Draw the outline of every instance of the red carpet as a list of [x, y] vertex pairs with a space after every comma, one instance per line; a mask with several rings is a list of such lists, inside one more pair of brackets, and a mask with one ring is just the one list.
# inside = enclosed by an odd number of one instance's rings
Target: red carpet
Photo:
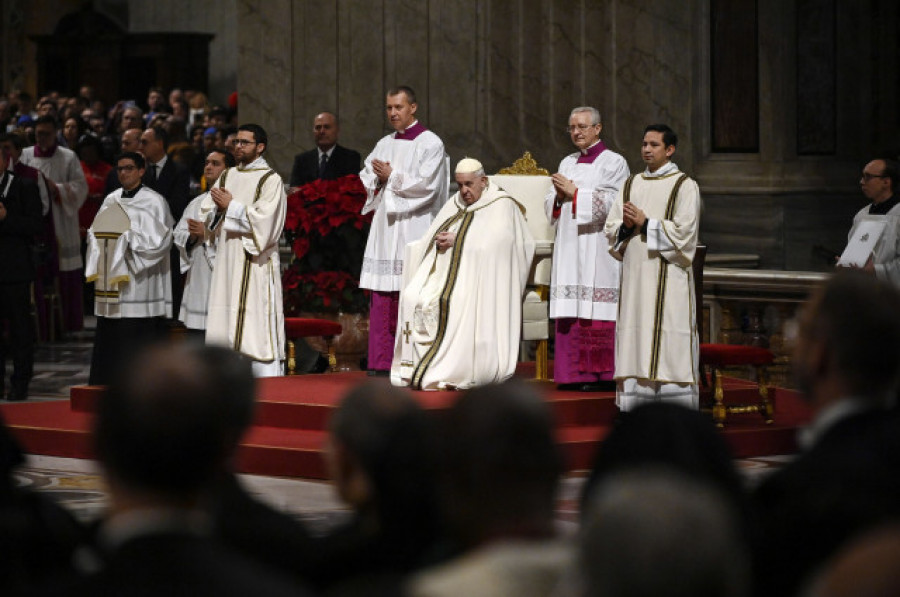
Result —
[[[327, 478], [320, 452], [326, 436], [328, 418], [345, 392], [358, 383], [373, 380], [360, 372], [263, 379], [258, 386], [258, 408], [255, 424], [243, 441], [239, 457], [240, 472], [277, 476]], [[7, 424], [29, 453], [87, 459], [92, 456], [88, 431], [92, 412], [101, 387], [81, 386], [72, 389], [70, 401], [5, 404], [0, 407]], [[557, 391], [552, 383], [538, 383], [537, 387], [553, 407], [557, 418], [559, 443], [564, 449], [569, 470], [588, 470], [600, 440], [605, 436], [617, 412], [612, 393], [591, 394]], [[796, 450], [795, 435], [797, 426], [808, 420], [810, 414], [796, 392], [773, 387], [776, 404], [775, 423], [767, 427], [756, 414], [731, 415], [723, 432], [738, 458], [791, 453]], [[415, 396], [426, 409], [445, 409], [459, 395], [454, 392], [416, 392]], [[726, 398], [750, 402], [756, 393], [756, 385], [742, 380], [726, 379]], [[377, 383], [388, 383], [386, 379], [378, 378]]]

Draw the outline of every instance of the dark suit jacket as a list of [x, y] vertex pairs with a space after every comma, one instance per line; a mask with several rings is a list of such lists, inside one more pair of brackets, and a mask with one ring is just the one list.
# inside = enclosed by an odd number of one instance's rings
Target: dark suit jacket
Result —
[[212, 540], [183, 533], [163, 532], [156, 534], [148, 534], [132, 539], [105, 558], [105, 567], [64, 592], [69, 595], [111, 595], [187, 597], [220, 596], [304, 596], [309, 594], [306, 590], [289, 582], [275, 571], [258, 565], [219, 545]]
[[149, 163], [143, 179], [144, 184], [161, 194], [166, 200], [175, 222], [179, 221], [190, 199], [190, 174], [187, 168], [169, 158], [159, 174], [155, 183], [149, 183]]
[[900, 419], [896, 414], [878, 410], [851, 415], [833, 425], [809, 451], [763, 480], [753, 496], [761, 532], [756, 558], [757, 594], [771, 596], [794, 595], [812, 573], [850, 539], [882, 522], [900, 516]]
[[250, 495], [233, 474], [224, 476], [217, 485], [211, 507], [213, 522], [213, 538], [236, 552], [259, 563], [279, 570], [284, 574], [305, 582], [309, 581], [309, 563], [315, 552], [316, 545], [303, 524], [294, 518], [274, 509]]
[[[26, 282], [33, 280], [35, 276], [33, 246], [35, 237], [42, 229], [42, 206], [38, 189], [34, 181], [13, 174], [6, 196], [2, 201], [7, 210], [6, 218], [0, 222], [0, 283]], [[4, 188], [0, 188], [1, 195]]]
[[114, 163], [113, 166], [108, 175], [106, 180], [105, 191], [106, 195], [107, 195], [121, 187], [121, 185], [118, 178], [116, 166]]
[[[328, 160], [322, 180], [333, 180], [351, 174], [359, 174], [361, 157], [358, 152], [336, 145], [330, 159]], [[295, 157], [290, 179], [290, 187], [301, 186], [319, 178], [319, 163], [318, 150], [314, 149], [300, 154]]]

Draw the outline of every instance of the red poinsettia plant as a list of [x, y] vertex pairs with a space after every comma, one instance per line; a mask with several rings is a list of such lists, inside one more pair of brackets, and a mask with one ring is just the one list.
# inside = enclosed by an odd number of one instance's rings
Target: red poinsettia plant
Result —
[[364, 216], [359, 214], [366, 200], [366, 191], [357, 175], [348, 175], [335, 180], [316, 180], [298, 188], [287, 197], [287, 212], [285, 224], [285, 235], [292, 248], [293, 258], [282, 276], [285, 315], [295, 316], [301, 312], [326, 312], [365, 313], [369, 309], [368, 293], [358, 287], [363, 255], [371, 221], [371, 213]]

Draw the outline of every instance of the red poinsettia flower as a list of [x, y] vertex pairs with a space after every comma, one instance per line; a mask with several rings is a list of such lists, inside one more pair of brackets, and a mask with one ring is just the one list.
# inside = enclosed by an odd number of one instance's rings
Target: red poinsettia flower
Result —
[[299, 236], [294, 239], [292, 247], [293, 252], [297, 260], [298, 259], [302, 259], [307, 253], [309, 249], [310, 245], [309, 238], [306, 236]]

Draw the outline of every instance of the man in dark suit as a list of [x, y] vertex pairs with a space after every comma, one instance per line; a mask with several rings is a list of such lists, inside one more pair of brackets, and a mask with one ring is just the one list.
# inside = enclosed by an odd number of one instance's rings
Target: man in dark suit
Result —
[[797, 459], [764, 480], [754, 495], [761, 537], [757, 551], [757, 595], [776, 596], [798, 594], [811, 574], [851, 539], [885, 521], [900, 517], [900, 419], [891, 408], [900, 380], [900, 292], [888, 284], [854, 269], [837, 272], [802, 310], [792, 363], [797, 381], [813, 411], [813, 419], [799, 437], [803, 452]]
[[255, 409], [255, 383], [249, 359], [229, 348], [209, 345], [197, 347], [194, 352], [212, 372], [210, 382], [216, 385], [219, 398], [216, 416], [225, 433], [230, 456], [222, 464], [206, 502], [212, 517], [212, 534], [215, 539], [256, 562], [270, 566], [298, 580], [309, 581], [311, 569], [307, 563], [312, 561], [318, 547], [302, 524], [290, 516], [274, 509], [252, 496], [244, 486], [231, 467], [240, 441], [252, 423]]
[[30, 285], [35, 277], [33, 242], [42, 227], [42, 206], [38, 188], [34, 181], [7, 170], [8, 158], [6, 152], [0, 150], [0, 322], [6, 320], [9, 332], [9, 342], [0, 346], [0, 396], [4, 394], [6, 353], [9, 346], [13, 356], [13, 372], [11, 378], [11, 385], [7, 399], [13, 401], [26, 400], [28, 393], [28, 387], [33, 373], [34, 347], [33, 323], [30, 313]]
[[[119, 153], [137, 152], [141, 152], [140, 140], [141, 140], [142, 129], [136, 128], [131, 128], [123, 132], [120, 139]], [[107, 177], [105, 188], [106, 196], [121, 187], [116, 168], [112, 168]]]
[[359, 174], [361, 157], [358, 152], [337, 145], [339, 130], [339, 124], [337, 116], [329, 112], [322, 112], [315, 117], [313, 130], [314, 138], [317, 148], [297, 155], [294, 162], [290, 179], [290, 187], [298, 187], [318, 179], [333, 180], [351, 174]]
[[93, 436], [97, 455], [102, 464], [111, 500], [108, 513], [97, 530], [95, 547], [100, 567], [65, 593], [72, 595], [306, 595], [302, 588], [275, 571], [220, 543], [215, 537], [215, 519], [206, 501], [225, 465], [233, 456], [236, 442], [229, 412], [223, 418], [223, 401], [232, 397], [221, 393], [222, 383], [217, 378], [220, 369], [211, 365], [210, 354], [187, 343], [150, 347], [119, 372], [98, 404]]
[[[187, 168], [168, 158], [168, 134], [162, 126], [147, 128], [140, 136], [140, 152], [145, 156], [147, 164], [142, 183], [163, 196], [175, 221], [179, 221], [190, 199], [190, 174]], [[173, 313], [177, 319], [178, 306], [181, 304], [183, 292], [183, 277], [178, 267], [172, 267], [171, 271], [172, 287]], [[172, 246], [170, 263], [177, 264], [180, 258], [177, 247]]]
[[146, 130], [141, 134], [140, 143], [140, 151], [148, 161], [143, 183], [165, 197], [173, 217], [178, 222], [189, 200], [189, 186], [190, 178], [188, 170], [167, 156], [168, 144], [168, 135], [163, 127], [154, 127]]

